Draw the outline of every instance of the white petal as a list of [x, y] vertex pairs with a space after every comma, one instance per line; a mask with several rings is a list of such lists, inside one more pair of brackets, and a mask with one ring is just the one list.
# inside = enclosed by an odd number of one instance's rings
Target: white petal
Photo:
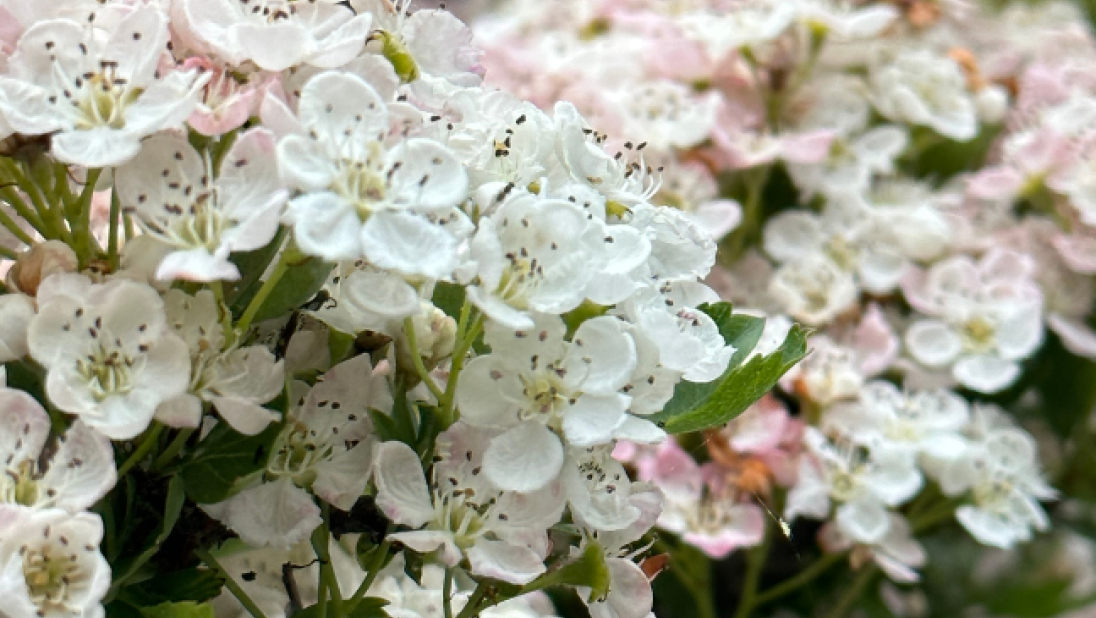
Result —
[[114, 461], [114, 451], [109, 440], [79, 420], [69, 428], [50, 462], [49, 468], [39, 482], [40, 497], [55, 495], [55, 499], [47, 501], [49, 506], [55, 506], [75, 513], [89, 508], [101, 499], [115, 484], [117, 479]]
[[481, 538], [467, 552], [472, 573], [520, 585], [527, 584], [546, 571], [542, 558], [529, 548], [512, 545], [503, 541], [494, 541]]
[[202, 404], [199, 398], [189, 393], [177, 396], [161, 403], [157, 408], [155, 414], [155, 419], [166, 426], [177, 428], [196, 428], [200, 426], [202, 417]]
[[244, 542], [255, 547], [274, 546], [289, 549], [308, 536], [322, 521], [320, 511], [307, 492], [295, 486], [290, 478], [283, 477], [275, 481], [261, 484], [243, 491], [226, 501], [223, 523], [237, 533]]
[[361, 230], [361, 242], [366, 256], [373, 265], [410, 275], [419, 275], [436, 279], [447, 277], [457, 265], [457, 239], [443, 228], [428, 221], [425, 217], [408, 212], [384, 211], [371, 215]]
[[533, 422], [524, 422], [494, 438], [484, 455], [483, 471], [487, 478], [504, 490], [527, 492], [542, 488], [557, 477], [563, 462], [563, 449], [558, 437], [543, 425]]
[[294, 223], [294, 239], [302, 251], [310, 255], [319, 256], [328, 261], [351, 260], [361, 257], [361, 223], [353, 205], [333, 193], [324, 192], [301, 195], [290, 201], [286, 216], [288, 220]]
[[414, 138], [404, 141], [386, 154], [386, 167], [394, 171], [390, 177], [390, 187], [385, 197], [395, 203], [404, 204], [419, 210], [436, 210], [455, 206], [465, 199], [468, 193], [468, 182], [464, 167], [449, 149], [434, 140]]
[[978, 392], [989, 394], [998, 392], [1012, 384], [1019, 376], [1021, 367], [1016, 363], [996, 356], [984, 354], [964, 357], [955, 364], [952, 370], [953, 377], [960, 383]]
[[627, 396], [619, 395], [602, 397], [590, 395], [583, 395], [566, 411], [563, 421], [563, 430], [569, 444], [584, 447], [607, 443], [612, 440], [615, 430], [623, 424], [626, 418], [625, 412], [628, 400]]
[[26, 393], [15, 389], [0, 388], [0, 455], [7, 464], [17, 466], [26, 461], [37, 461], [49, 435], [50, 421], [48, 414], [36, 400]]
[[633, 339], [624, 333], [624, 322], [613, 316], [601, 316], [584, 321], [576, 331], [572, 340], [574, 344], [569, 351], [565, 364], [567, 368], [574, 367], [585, 376], [582, 385], [583, 392], [599, 395], [608, 395], [621, 389], [628, 381], [637, 364], [637, 356]]
[[420, 301], [417, 291], [403, 279], [390, 273], [375, 271], [355, 271], [343, 279], [341, 287], [346, 299], [355, 306], [371, 313], [383, 316], [389, 319], [401, 319], [420, 313]]
[[905, 340], [911, 354], [920, 362], [930, 367], [938, 367], [947, 365], [957, 357], [962, 349], [962, 343], [960, 337], [947, 325], [942, 322], [934, 320], [922, 320], [911, 325], [906, 334]]
[[396, 442], [387, 442], [377, 446], [375, 460], [375, 480], [378, 491], [376, 499], [377, 506], [394, 522], [417, 528], [422, 526], [434, 517], [434, 510], [426, 480], [418, 455], [405, 444]]

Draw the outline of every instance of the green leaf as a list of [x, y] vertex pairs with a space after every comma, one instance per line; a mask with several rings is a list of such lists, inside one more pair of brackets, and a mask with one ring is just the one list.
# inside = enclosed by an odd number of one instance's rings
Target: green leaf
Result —
[[169, 602], [181, 602], [185, 601], [202, 602], [212, 599], [220, 594], [224, 581], [216, 572], [209, 569], [190, 568], [157, 575], [135, 586], [126, 587], [125, 595], [145, 605], [153, 605]]
[[[782, 345], [772, 354], [754, 357], [743, 365], [733, 367], [717, 381], [706, 396], [702, 389], [683, 386], [682, 397], [687, 399], [677, 403], [672, 400], [664, 411], [646, 418], [659, 424], [669, 433], [674, 434], [690, 432], [723, 425], [740, 414], [772, 388], [783, 375], [807, 354], [806, 331], [797, 325], [791, 329]], [[676, 389], [674, 399], [680, 395]]]
[[236, 317], [242, 314], [248, 303], [261, 286], [261, 277], [272, 261], [276, 258], [285, 238], [288, 228], [282, 227], [267, 246], [251, 251], [230, 254], [230, 261], [236, 265], [241, 274], [241, 278], [232, 284], [226, 291], [226, 297]]
[[465, 287], [456, 284], [444, 282], [438, 282], [435, 286], [432, 298], [432, 303], [448, 315], [455, 319], [459, 319], [459, 314], [465, 300]]
[[184, 483], [178, 476], [173, 476], [169, 481], [161, 523], [148, 535], [141, 551], [135, 554], [126, 555], [112, 565], [113, 586], [118, 588], [135, 575], [156, 553], [161, 545], [168, 537], [177, 522], [185, 500]]
[[214, 610], [212, 604], [208, 603], [202, 603], [200, 604], [190, 601], [175, 603], [165, 603], [151, 607], [147, 607], [143, 609], [144, 615], [148, 618], [215, 618]]
[[305, 259], [290, 264], [286, 272], [276, 284], [253, 319], [253, 323], [282, 316], [299, 307], [314, 297], [321, 288], [335, 266], [317, 258], [307, 257]]
[[553, 586], [581, 586], [591, 588], [588, 600], [592, 602], [604, 599], [608, 595], [611, 582], [611, 576], [605, 557], [603, 548], [595, 541], [590, 541], [579, 557], [541, 576], [520, 590], [522, 593]]
[[734, 346], [736, 350], [728, 365], [728, 369], [721, 378], [707, 383], [698, 383], [682, 381], [676, 386], [674, 395], [659, 415], [668, 417], [683, 414], [700, 406], [707, 400], [726, 376], [745, 359], [755, 347], [763, 332], [765, 323], [765, 319], [746, 315], [732, 315], [730, 303], [721, 302], [714, 305], [706, 304], [698, 307], [715, 321], [727, 345]]
[[198, 446], [181, 468], [180, 475], [184, 482], [187, 496], [196, 503], [212, 503], [222, 501], [242, 489], [243, 479], [264, 469], [273, 444], [283, 428], [283, 423], [274, 423], [255, 436], [246, 436], [235, 431], [226, 423], [219, 423]]

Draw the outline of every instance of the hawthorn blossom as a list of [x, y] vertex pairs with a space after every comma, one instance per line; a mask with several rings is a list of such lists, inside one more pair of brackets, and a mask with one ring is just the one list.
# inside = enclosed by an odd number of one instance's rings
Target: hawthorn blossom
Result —
[[977, 262], [965, 256], [956, 256], [935, 265], [926, 272], [909, 277], [903, 285], [909, 303], [930, 317], [914, 322], [906, 332], [905, 340], [908, 350], [917, 361], [931, 368], [950, 368], [954, 379], [965, 386], [986, 393], [997, 392], [1014, 382], [1021, 372], [1018, 361], [1032, 354], [1042, 342], [1042, 293], [1031, 279], [1033, 263], [1024, 255], [1002, 249], [989, 252]]
[[22, 36], [8, 63], [8, 72], [0, 78], [0, 112], [15, 131], [29, 135], [51, 134], [51, 153], [63, 162], [95, 168], [119, 165], [137, 156], [143, 138], [163, 129], [179, 127], [193, 111], [206, 78], [194, 70], [173, 70], [161, 75], [156, 67], [169, 39], [167, 16], [155, 5], [134, 5], [122, 10], [124, 15], [106, 31], [65, 18], [48, 19], [32, 24]]
[[889, 119], [927, 126], [944, 136], [961, 141], [970, 140], [978, 131], [978, 121], [975, 105], [967, 88], [966, 80], [958, 64], [950, 58], [924, 50], [908, 50], [901, 53], [884, 55], [873, 64], [870, 74], [874, 105], [881, 114]]
[[807, 427], [803, 436], [807, 451], [800, 457], [797, 483], [789, 492], [784, 516], [791, 521], [801, 514], [821, 519], [828, 518], [832, 502], [837, 504], [834, 520], [842, 533], [860, 542], [875, 543], [887, 534], [890, 523], [887, 507], [900, 505], [915, 495], [923, 484], [923, 478], [911, 454], [885, 445], [861, 445], [846, 437], [833, 444], [816, 427]]
[[374, 88], [358, 76], [346, 73], [326, 72], [309, 79], [301, 94], [299, 131], [283, 138], [277, 148], [283, 178], [304, 193], [290, 200], [286, 219], [294, 226], [296, 242], [302, 251], [332, 261], [365, 258], [374, 266], [410, 275], [438, 278], [448, 276], [457, 264], [457, 238], [430, 219], [464, 200], [467, 192], [467, 174], [452, 153], [438, 142], [422, 138], [405, 138], [390, 148], [386, 143], [389, 127], [389, 110]]
[[267, 71], [280, 71], [305, 63], [322, 68], [336, 68], [348, 62], [361, 52], [372, 23], [372, 16], [368, 13], [355, 13], [350, 8], [328, 0], [300, 3], [289, 0], [179, 0], [173, 4], [173, 23], [183, 32], [183, 40], [200, 50], [210, 52], [229, 64], [240, 65], [248, 61]]
[[285, 374], [282, 360], [277, 362], [271, 352], [262, 346], [225, 347], [225, 335], [220, 322], [218, 305], [211, 290], [201, 290], [195, 297], [173, 288], [163, 295], [168, 328], [188, 344], [191, 362], [191, 380], [186, 393], [161, 404], [156, 413], [157, 419], [171, 426], [197, 428], [201, 423], [203, 401], [211, 403], [220, 416], [236, 430], [245, 435], [254, 435], [279, 418], [277, 414], [261, 406], [281, 393], [285, 386]]
[[111, 583], [111, 566], [98, 549], [104, 533], [103, 524], [98, 515], [82, 512], [74, 515], [62, 509], [4, 509], [0, 506], [0, 594], [4, 595], [4, 613], [13, 618], [103, 618], [105, 613], [101, 603]]
[[28, 353], [27, 334], [28, 325], [35, 315], [35, 307], [33, 301], [28, 297], [21, 294], [7, 294], [0, 297], [0, 363], [5, 363], [25, 357]]
[[227, 152], [215, 177], [209, 153], [199, 153], [185, 139], [166, 134], [154, 136], [144, 142], [140, 156], [118, 169], [116, 183], [119, 199], [125, 212], [133, 214], [145, 232], [171, 248], [156, 269], [156, 278], [162, 280], [181, 279], [195, 281], [211, 281], [240, 278], [239, 270], [229, 259], [229, 253], [249, 251], [266, 246], [277, 232], [279, 214], [287, 196], [279, 181], [273, 136], [269, 131], [258, 128], [243, 133]]
[[[113, 450], [108, 440], [80, 421], [75, 422], [58, 441], [55, 449], [46, 458], [44, 451], [50, 431], [50, 418], [41, 405], [26, 393], [14, 389], [0, 388], [0, 460], [5, 462], [0, 481], [0, 512], [11, 505], [40, 509], [63, 509], [72, 514], [88, 509], [107, 493], [116, 482]], [[5, 535], [0, 523], [0, 539]]]
[[515, 331], [489, 323], [484, 339], [493, 352], [473, 359], [462, 372], [456, 393], [462, 419], [470, 425], [503, 429], [503, 434], [493, 439], [484, 456], [484, 474], [501, 488], [523, 492], [538, 489], [557, 478], [564, 460], [564, 443], [579, 448], [607, 444], [615, 437], [659, 439], [663, 432], [629, 413], [632, 397], [626, 388], [638, 368], [637, 345], [622, 322], [608, 315], [584, 321], [569, 341], [564, 339], [566, 328], [561, 318], [540, 314], [531, 329]]
[[466, 558], [472, 573], [517, 584], [526, 584], [544, 572], [548, 545], [546, 529], [558, 520], [565, 503], [558, 481], [524, 493], [502, 490], [484, 473], [485, 453], [498, 433], [458, 423], [437, 437], [436, 458], [429, 481], [423, 474], [419, 455], [401, 442], [386, 442], [377, 447], [375, 479], [378, 505], [393, 522], [411, 527], [412, 531], [395, 533], [389, 537], [421, 552], [438, 551], [438, 559], [447, 566], [455, 566]]
[[79, 274], [58, 274], [46, 279], [38, 290], [38, 313], [28, 326], [28, 345], [31, 356], [47, 369], [46, 392], [51, 402], [61, 410], [77, 416], [90, 427], [113, 440], [133, 439], [146, 429], [159, 405], [185, 392], [190, 379], [190, 363], [186, 343], [167, 330], [162, 300], [153, 288], [123, 279], [97, 285]]
[[370, 409], [390, 414], [393, 402], [385, 377], [374, 372], [368, 355], [362, 355], [340, 363], [325, 373], [322, 380], [298, 398], [286, 419], [284, 428], [271, 448], [261, 480], [256, 479], [240, 492], [220, 503], [203, 505], [204, 509], [238, 534], [248, 544], [255, 547], [271, 546], [289, 548], [306, 537], [322, 522], [319, 509], [310, 493], [314, 494], [338, 509], [348, 511], [362, 494], [371, 477], [376, 438], [372, 431]]

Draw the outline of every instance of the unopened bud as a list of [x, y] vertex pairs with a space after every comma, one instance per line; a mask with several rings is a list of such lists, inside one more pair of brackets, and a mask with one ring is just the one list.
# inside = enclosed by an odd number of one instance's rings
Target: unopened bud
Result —
[[[456, 321], [436, 307], [429, 303], [423, 302], [422, 311], [412, 318], [415, 330], [417, 353], [422, 359], [426, 369], [432, 369], [442, 360], [452, 354], [456, 339]], [[398, 348], [398, 364], [402, 367], [414, 367], [407, 337], [400, 337], [400, 344]]]
[[74, 251], [65, 243], [55, 240], [50, 240], [34, 245], [20, 255], [8, 273], [7, 285], [32, 297], [36, 295], [40, 283], [51, 274], [76, 272], [79, 267], [79, 261]]

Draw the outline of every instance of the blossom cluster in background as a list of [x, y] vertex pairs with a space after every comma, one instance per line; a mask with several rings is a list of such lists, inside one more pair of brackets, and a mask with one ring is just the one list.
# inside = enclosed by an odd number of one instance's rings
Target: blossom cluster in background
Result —
[[[1088, 412], [1068, 423], [1047, 413], [1055, 388], [1091, 398], [1083, 373], [1096, 351], [1089, 315], [1096, 290], [1096, 169], [1092, 165], [1096, 46], [1080, 14], [1065, 4], [995, 8], [961, 0], [846, 2], [842, 0], [518, 0], [483, 10], [469, 26], [447, 11], [402, 0], [0, 0], [0, 332], [0, 616], [7, 618], [345, 618], [519, 618], [755, 615], [826, 573], [854, 574], [807, 611], [843, 616], [877, 589], [896, 616], [926, 615], [915, 586], [934, 563], [933, 534], [966, 530], [954, 543], [1005, 549], [1000, 565], [1060, 521], [1084, 522]], [[792, 572], [765, 570], [781, 546], [797, 554]], [[1091, 593], [1071, 569], [1069, 603]]]
[[[1062, 509], [1084, 513], [1090, 492], [1075, 485], [1060, 496], [1040, 471], [1053, 462], [1062, 477], [1092, 464], [1077, 453], [1090, 439], [1091, 396], [1081, 394], [1077, 419], [1061, 422], [1054, 391], [1090, 391], [1090, 377], [1073, 384], [1053, 366], [1087, 367], [1096, 354], [1096, 334], [1091, 327], [1096, 219], [1091, 212], [1095, 44], [1083, 12], [1067, 2], [996, 3], [961, 0], [846, 2], [823, 0], [605, 0], [593, 2], [499, 2], [473, 21], [490, 86], [519, 93], [545, 108], [569, 100], [605, 134], [605, 145], [630, 157], [640, 143], [646, 162], [663, 169], [656, 198], [683, 210], [720, 242], [719, 261], [706, 281], [737, 309], [769, 317], [763, 337], [775, 341], [793, 321], [811, 326], [810, 355], [782, 380], [779, 389], [723, 429], [653, 447], [627, 446], [616, 452], [667, 497], [658, 527], [717, 560], [741, 548], [767, 546], [781, 526], [807, 518], [825, 525], [805, 528], [826, 556], [845, 551], [855, 570], [872, 561], [893, 581], [909, 585], [933, 556], [916, 538], [952, 516], [981, 545], [1013, 551], [1051, 524], [1041, 503], [1065, 498]], [[910, 607], [891, 594], [887, 605], [899, 615]], [[1065, 543], [1092, 548], [1081, 536], [1065, 536]]]

